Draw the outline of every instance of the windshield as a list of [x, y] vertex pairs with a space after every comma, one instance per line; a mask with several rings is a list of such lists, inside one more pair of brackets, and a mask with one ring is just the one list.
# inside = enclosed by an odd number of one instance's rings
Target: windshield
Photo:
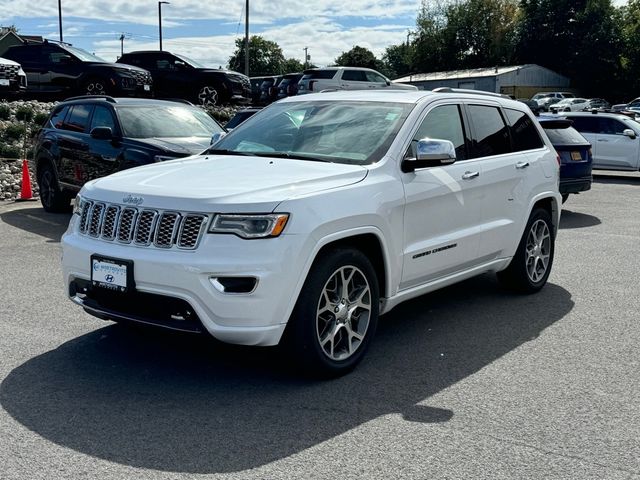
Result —
[[274, 104], [248, 120], [216, 144], [210, 152], [238, 153], [268, 156], [282, 156], [294, 158], [352, 164], [369, 164], [379, 161], [385, 154], [414, 104], [371, 102], [343, 101], [317, 101], [292, 102]]
[[175, 56], [193, 67], [200, 68], [206, 68], [205, 66], [187, 57], [182, 55], [174, 54]]
[[66, 46], [64, 48], [82, 61], [90, 62], [109, 63], [103, 59], [84, 50], [76, 47]]
[[197, 137], [210, 138], [212, 134], [223, 130], [208, 114], [198, 108], [188, 107], [178, 105], [172, 106], [144, 105], [146, 106], [119, 106], [117, 110], [124, 136], [132, 138], [175, 137]]

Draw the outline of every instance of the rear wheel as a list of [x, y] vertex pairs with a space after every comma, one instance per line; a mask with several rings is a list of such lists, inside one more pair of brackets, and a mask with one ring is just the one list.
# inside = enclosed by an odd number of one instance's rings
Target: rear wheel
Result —
[[538, 291], [543, 287], [547, 280], [551, 270], [554, 254], [554, 233], [550, 215], [545, 209], [537, 208], [532, 213], [528, 221], [524, 232], [515, 254], [506, 270], [498, 272], [498, 278], [502, 284], [511, 289], [524, 293], [533, 293]]
[[306, 373], [323, 376], [337, 376], [349, 372], [361, 361], [376, 331], [378, 316], [378, 304], [379, 298], [377, 277], [369, 260], [362, 252], [349, 248], [341, 248], [330, 251], [316, 261], [304, 285], [291, 317], [285, 341], [295, 364], [301, 364]]
[[48, 164], [41, 168], [38, 177], [39, 194], [42, 205], [45, 211], [55, 213], [61, 213], [71, 211], [70, 196], [60, 189], [53, 168]]

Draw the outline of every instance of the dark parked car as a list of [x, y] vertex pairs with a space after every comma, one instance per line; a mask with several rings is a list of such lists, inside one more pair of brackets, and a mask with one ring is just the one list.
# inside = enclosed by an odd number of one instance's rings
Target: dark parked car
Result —
[[298, 83], [304, 74], [300, 73], [289, 73], [284, 76], [278, 85], [277, 99], [284, 98], [288, 96], [293, 96], [297, 94], [298, 90]]
[[193, 105], [159, 100], [103, 97], [77, 97], [58, 104], [45, 124], [37, 134], [34, 158], [42, 205], [46, 211], [55, 212], [64, 211], [69, 208], [71, 199], [87, 181], [129, 168], [155, 162], [185, 157], [202, 152], [209, 146], [212, 134], [223, 131], [222, 127], [203, 110]]
[[165, 51], [136, 51], [124, 54], [118, 61], [144, 68], [150, 71], [153, 77], [156, 96], [160, 98], [178, 98], [185, 99], [200, 105], [214, 105], [232, 103], [248, 103], [251, 98], [251, 89], [249, 78], [242, 74], [227, 70], [208, 68], [187, 57]]
[[27, 82], [26, 75], [19, 63], [5, 58], [0, 58], [0, 95], [10, 95], [22, 93], [26, 90]]
[[537, 102], [533, 100], [524, 98], [519, 98], [517, 100], [527, 105], [531, 110], [534, 115], [538, 115], [539, 114], [541, 109]]
[[568, 198], [569, 194], [577, 193], [590, 190], [592, 181], [592, 168], [593, 160], [591, 148], [591, 144], [572, 126], [573, 122], [567, 118], [547, 116], [541, 116], [537, 118], [547, 134], [558, 154], [560, 161], [560, 182], [559, 189], [564, 203]]
[[246, 108], [237, 112], [225, 125], [225, 130], [230, 131], [235, 128], [240, 124], [261, 110], [261, 107], [252, 107], [250, 108]]
[[267, 105], [278, 99], [278, 85], [284, 76], [279, 75], [279, 76], [266, 77], [263, 81], [261, 85], [260, 94], [260, 98], [259, 103], [262, 105]]
[[264, 76], [257, 77], [250, 77], [251, 93], [251, 103], [257, 106], [260, 102], [261, 88], [263, 81], [267, 78], [271, 78]]
[[21, 64], [27, 76], [27, 92], [40, 94], [77, 95], [92, 95], [149, 96], [152, 92], [152, 78], [148, 71], [128, 65], [107, 62], [102, 59], [83, 50], [64, 43], [45, 41], [44, 43], [19, 45], [10, 47], [2, 56]]

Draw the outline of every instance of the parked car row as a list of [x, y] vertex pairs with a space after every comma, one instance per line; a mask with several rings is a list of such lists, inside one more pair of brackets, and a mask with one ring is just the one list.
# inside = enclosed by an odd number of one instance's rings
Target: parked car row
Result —
[[301, 73], [292, 73], [280, 76], [260, 77], [253, 77], [251, 81], [252, 87], [252, 97], [256, 104], [265, 105], [285, 97], [332, 90], [394, 89], [415, 91], [418, 87], [393, 82], [377, 71], [368, 68], [335, 66], [331, 67], [308, 69]]
[[55, 96], [61, 98], [77, 95], [99, 95], [185, 99], [201, 105], [214, 105], [228, 103], [249, 103], [251, 88], [248, 77], [239, 73], [226, 70], [207, 68], [186, 57], [163, 51], [138, 51], [125, 54], [115, 63], [108, 62], [84, 50], [65, 43], [46, 40], [42, 43], [34, 43], [12, 46], [3, 54], [4, 59], [0, 60], [0, 90], [23, 91], [31, 95]]

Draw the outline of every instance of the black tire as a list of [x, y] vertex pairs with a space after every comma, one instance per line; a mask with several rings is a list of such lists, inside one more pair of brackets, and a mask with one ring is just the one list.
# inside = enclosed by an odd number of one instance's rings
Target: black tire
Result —
[[51, 165], [47, 163], [39, 169], [38, 176], [39, 195], [43, 207], [45, 211], [53, 213], [66, 213], [72, 210], [70, 204], [71, 196], [60, 189], [55, 173]]
[[555, 235], [550, 215], [547, 211], [541, 208], [535, 208], [531, 214], [515, 254], [507, 268], [497, 273], [498, 281], [507, 288], [523, 293], [534, 293], [540, 290], [547, 281], [553, 264]]
[[107, 84], [104, 79], [96, 78], [91, 78], [83, 82], [81, 89], [81, 95], [107, 95]]
[[569, 194], [562, 194], [562, 201], [563, 205], [568, 199], [569, 197]]
[[[304, 284], [289, 322], [283, 342], [292, 365], [305, 374], [320, 377], [335, 377], [348, 373], [362, 360], [375, 334], [378, 319], [379, 299], [378, 282], [376, 274], [368, 258], [358, 250], [350, 248], [337, 248], [327, 252], [316, 260]], [[345, 279], [344, 274], [349, 275], [346, 295], [337, 283]], [[357, 306], [358, 303], [368, 305], [369, 310]]]

